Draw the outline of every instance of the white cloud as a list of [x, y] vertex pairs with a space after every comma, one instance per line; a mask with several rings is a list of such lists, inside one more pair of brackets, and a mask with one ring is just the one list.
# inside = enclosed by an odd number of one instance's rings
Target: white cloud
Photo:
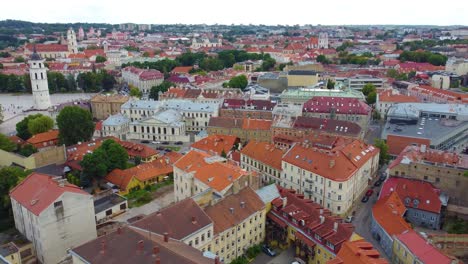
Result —
[[43, 0], [32, 4], [26, 3], [19, 5], [17, 1], [4, 1], [0, 13], [0, 20], [7, 19], [15, 19], [39, 22], [95, 22], [118, 23], [127, 22], [161, 24], [177, 23], [238, 24], [318, 24], [329, 25], [352, 24], [383, 24], [464, 25], [468, 24], [468, 5], [460, 0], [447, 0], [443, 1], [425, 0], [399, 0], [387, 1], [365, 0], [342, 1], [332, 0], [325, 1], [301, 0], [280, 1], [276, 0], [265, 1], [255, 0], [220, 1], [208, 0], [142, 1], [90, 0], [71, 1], [61, 0]]

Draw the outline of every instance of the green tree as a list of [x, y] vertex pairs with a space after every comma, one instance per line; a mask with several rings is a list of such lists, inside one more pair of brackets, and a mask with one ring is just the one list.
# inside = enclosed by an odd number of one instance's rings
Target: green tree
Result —
[[33, 154], [38, 152], [37, 148], [30, 144], [25, 144], [24, 146], [20, 146], [18, 150], [18, 154], [19, 154], [25, 157], [28, 157]]
[[324, 55], [318, 55], [316, 59], [316, 61], [324, 64], [330, 64], [331, 62], [331, 61], [327, 59]]
[[82, 168], [82, 174], [88, 181], [92, 181], [94, 184], [96, 187], [98, 184], [107, 173], [108, 172], [107, 167], [108, 161], [107, 163], [107, 158], [103, 149], [98, 148], [92, 153], [86, 154], [80, 164]]
[[375, 120], [381, 120], [381, 115], [379, 111], [375, 110], [374, 110], [372, 114], [372, 118]]
[[109, 172], [117, 168], [122, 169], [127, 169], [128, 154], [126, 150], [119, 144], [113, 140], [108, 139], [110, 140], [105, 140], [100, 147], [104, 152], [105, 154], [106, 160], [107, 172]]
[[9, 167], [5, 167], [0, 169], [0, 205], [1, 209], [9, 211], [11, 210], [11, 202], [9, 196], [9, 192], [23, 179], [28, 175], [28, 172], [23, 170], [18, 167], [11, 166]]
[[0, 69], [3, 69], [4, 67], [2, 63], [0, 63]]
[[369, 104], [373, 104], [377, 101], [376, 100], [377, 95], [375, 91], [373, 91], [369, 93], [366, 98], [366, 102]]
[[99, 55], [97, 55], [95, 61], [97, 63], [103, 63], [107, 61], [106, 57]]
[[25, 59], [21, 56], [17, 56], [19, 57], [15, 57], [14, 62], [17, 63], [24, 63], [25, 61]]
[[16, 126], [17, 136], [25, 140], [29, 139], [32, 135], [29, 131], [28, 126], [28, 125], [30, 121], [40, 117], [44, 115], [41, 114], [37, 114], [33, 115], [29, 115], [24, 118], [23, 119], [23, 120], [17, 123]]
[[12, 141], [5, 135], [4, 134], [0, 134], [0, 149], [5, 150], [3, 151], [11, 152], [15, 150], [16, 150], [16, 144]]
[[135, 165], [137, 165], [141, 164], [142, 160], [143, 159], [139, 156], [135, 156], [134, 161]]
[[388, 153], [388, 150], [389, 148], [386, 142], [382, 139], [375, 139], [374, 146], [380, 149], [379, 162], [380, 165], [384, 165], [385, 164], [389, 161], [390, 157]]
[[163, 81], [160, 85], [154, 86], [152, 87], [150, 91], [149, 98], [153, 99], [154, 100], [159, 100], [159, 92], [165, 93], [170, 87], [175, 86], [175, 84], [171, 82], [167, 81]]
[[248, 85], [248, 81], [246, 76], [244, 75], [238, 75], [240, 76], [236, 76], [230, 79], [227, 85], [232, 88], [238, 88], [243, 89]]
[[372, 92], [376, 92], [376, 88], [373, 84], [369, 83], [368, 83], [364, 85], [361, 91], [365, 96], [369, 95]]
[[46, 132], [52, 129], [54, 125], [54, 121], [50, 117], [41, 115], [43, 116], [41, 116], [36, 118], [29, 121], [27, 125], [29, 133], [33, 135], [39, 134], [40, 133]]
[[131, 87], [130, 90], [130, 96], [132, 96], [136, 97], [141, 98], [143, 94], [142, 93], [137, 87]]
[[327, 89], [331, 90], [334, 89], [335, 85], [335, 82], [332, 80], [328, 80], [327, 85]]
[[67, 106], [62, 109], [57, 117], [57, 125], [59, 129], [59, 138], [61, 142], [68, 146], [75, 144], [79, 142], [89, 141], [94, 133], [94, 125], [91, 114], [89, 111], [76, 106]]

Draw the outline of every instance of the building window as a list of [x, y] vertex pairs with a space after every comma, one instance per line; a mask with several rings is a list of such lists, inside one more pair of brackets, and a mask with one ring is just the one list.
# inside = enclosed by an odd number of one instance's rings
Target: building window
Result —
[[342, 183], [339, 183], [339, 188], [341, 191], [342, 187]]
[[339, 212], [341, 210], [341, 206], [337, 206], [337, 211]]
[[338, 199], [340, 202], [341, 199], [341, 195], [338, 195]]

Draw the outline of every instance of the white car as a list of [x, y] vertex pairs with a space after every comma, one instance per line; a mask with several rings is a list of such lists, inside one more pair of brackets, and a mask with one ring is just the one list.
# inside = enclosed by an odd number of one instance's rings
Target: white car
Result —
[[150, 143], [155, 144], [160, 144], [162, 142], [158, 141], [153, 141]]

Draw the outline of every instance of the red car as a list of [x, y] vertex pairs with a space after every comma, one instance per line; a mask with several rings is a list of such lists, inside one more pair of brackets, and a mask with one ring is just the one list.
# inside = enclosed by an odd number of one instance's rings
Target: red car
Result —
[[371, 189], [369, 189], [366, 193], [365, 195], [369, 197], [372, 196], [372, 195], [374, 191]]

